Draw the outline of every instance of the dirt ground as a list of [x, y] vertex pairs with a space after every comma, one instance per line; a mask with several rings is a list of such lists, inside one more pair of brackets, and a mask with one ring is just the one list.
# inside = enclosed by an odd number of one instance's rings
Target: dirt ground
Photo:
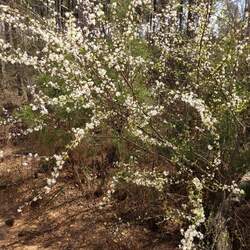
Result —
[[29, 162], [20, 152], [20, 148], [11, 146], [3, 148], [4, 154], [4, 158], [0, 163], [0, 250], [8, 249], [23, 250], [58, 249], [71, 250], [75, 249], [98, 250], [140, 249], [157, 250], [172, 250], [177, 249], [178, 242], [169, 236], [154, 232], [143, 226], [124, 223], [119, 220], [109, 207], [101, 207], [100, 204], [102, 197], [98, 197], [86, 191], [83, 196], [74, 175], [69, 169], [64, 171], [60, 178], [58, 183], [51, 193], [43, 199], [33, 202], [25, 207], [21, 213], [16, 212], [19, 207], [32, 199], [45, 183], [47, 173], [38, 170], [38, 166], [33, 162]]

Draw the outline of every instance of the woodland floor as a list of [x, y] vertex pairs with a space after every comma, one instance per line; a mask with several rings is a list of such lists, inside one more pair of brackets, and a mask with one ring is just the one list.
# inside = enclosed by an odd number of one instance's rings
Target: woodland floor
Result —
[[144, 226], [127, 224], [119, 221], [112, 210], [108, 208], [100, 209], [99, 203], [102, 198], [86, 192], [83, 196], [74, 175], [69, 169], [64, 171], [52, 193], [39, 202], [34, 202], [24, 208], [22, 213], [17, 212], [18, 207], [31, 199], [35, 194], [44, 184], [49, 173], [39, 171], [39, 166], [31, 163], [27, 166], [22, 166], [23, 158], [21, 147], [8, 146], [4, 146], [4, 159], [0, 164], [0, 249], [30, 250], [47, 249], [68, 249], [107, 250], [112, 249], [117, 250], [122, 249], [175, 250], [178, 243], [176, 239], [153, 231]]

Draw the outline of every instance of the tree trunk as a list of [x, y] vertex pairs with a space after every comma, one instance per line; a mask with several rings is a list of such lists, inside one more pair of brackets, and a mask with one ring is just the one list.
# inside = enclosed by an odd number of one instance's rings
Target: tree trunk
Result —
[[[4, 23], [1, 23], [0, 26], [0, 36], [4, 41], [5, 39], [5, 27]], [[5, 65], [4, 61], [1, 61], [1, 75], [2, 75], [1, 79], [4, 80], [5, 76]]]
[[247, 18], [246, 22], [247, 20], [246, 35], [249, 36], [250, 36], [250, 0], [246, 0], [245, 3], [245, 17]]
[[187, 33], [188, 37], [193, 37], [194, 33], [193, 27], [195, 24], [195, 15], [196, 15], [194, 11], [195, 3], [196, 5], [195, 0], [188, 0], [188, 6], [187, 23]]
[[178, 12], [179, 26], [179, 31], [182, 31], [183, 29], [183, 20], [184, 22], [183, 10], [184, 0], [180, 0], [180, 6]]

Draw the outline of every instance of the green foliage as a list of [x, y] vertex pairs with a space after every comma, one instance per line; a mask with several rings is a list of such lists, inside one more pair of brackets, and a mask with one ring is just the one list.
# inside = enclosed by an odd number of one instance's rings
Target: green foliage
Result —
[[153, 57], [153, 53], [152, 49], [148, 43], [145, 40], [141, 39], [137, 38], [139, 39], [130, 40], [128, 43], [128, 49], [131, 54], [131, 55], [136, 57], [139, 56], [146, 60]]
[[25, 105], [21, 107], [20, 110], [16, 111], [16, 116], [17, 118], [22, 120], [27, 126], [32, 127], [33, 127], [40, 124], [42, 121], [43, 123], [43, 117], [39, 112], [35, 112], [33, 111], [31, 106], [29, 105]]

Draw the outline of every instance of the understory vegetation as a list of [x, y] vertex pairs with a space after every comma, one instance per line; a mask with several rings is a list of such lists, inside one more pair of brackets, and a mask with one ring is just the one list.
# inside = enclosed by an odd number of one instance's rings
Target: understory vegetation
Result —
[[[247, 204], [250, 194], [250, 73], [250, 2], [241, 10], [239, 2], [206, 0], [198, 1], [105, 0], [49, 1], [28, 0], [24, 1], [0, 1], [0, 34], [1, 88], [19, 79], [27, 97], [20, 105], [11, 105], [2, 101], [1, 126], [5, 132], [5, 138], [1, 143], [3, 147], [7, 144], [24, 145], [29, 160], [22, 162], [22, 167], [39, 165], [47, 174], [28, 202], [20, 203], [17, 210], [21, 215], [33, 202], [47, 200], [60, 181], [60, 176], [70, 172], [74, 173], [79, 194], [91, 193], [100, 198], [97, 205], [101, 209], [109, 208], [122, 223], [145, 225], [155, 232], [160, 232], [164, 235], [172, 234], [177, 242], [176, 247], [184, 250], [203, 249], [250, 249], [248, 233], [232, 211], [237, 207]], [[0, 158], [4, 160], [5, 151], [1, 150]]]

